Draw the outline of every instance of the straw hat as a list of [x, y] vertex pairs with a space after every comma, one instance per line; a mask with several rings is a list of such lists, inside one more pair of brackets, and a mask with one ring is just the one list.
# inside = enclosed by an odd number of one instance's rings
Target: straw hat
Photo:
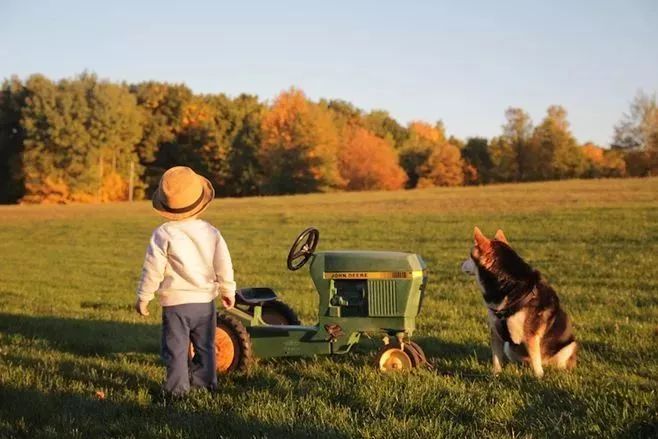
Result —
[[211, 183], [205, 178], [197, 174], [189, 167], [177, 166], [167, 170], [162, 176], [158, 187], [153, 196], [152, 200], [153, 208], [161, 215], [166, 218], [173, 220], [180, 220], [202, 213], [214, 197], [215, 193]]

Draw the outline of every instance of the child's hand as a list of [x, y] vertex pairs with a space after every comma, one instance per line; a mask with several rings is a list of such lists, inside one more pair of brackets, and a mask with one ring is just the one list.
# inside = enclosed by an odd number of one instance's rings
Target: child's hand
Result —
[[141, 301], [138, 299], [135, 304], [135, 311], [142, 316], [147, 316], [150, 314], [148, 310], [148, 303], [150, 302], [145, 301]]
[[221, 300], [223, 305], [226, 310], [229, 310], [233, 308], [235, 304], [235, 296], [222, 296]]

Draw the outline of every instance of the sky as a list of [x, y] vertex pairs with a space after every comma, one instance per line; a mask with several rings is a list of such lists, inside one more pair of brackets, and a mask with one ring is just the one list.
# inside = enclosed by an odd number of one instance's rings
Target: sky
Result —
[[414, 120], [443, 121], [448, 132], [461, 138], [499, 135], [506, 107], [517, 106], [529, 112], [535, 123], [540, 123], [549, 105], [560, 104], [567, 109], [573, 132], [579, 141], [593, 141], [604, 146], [610, 143], [614, 127], [639, 90], [652, 94], [658, 92], [658, 1], [513, 1], [283, 1], [91, 1], [35, 1], [1, 0], [0, 5], [0, 78], [41, 73], [53, 79], [68, 78], [87, 70], [114, 81], [137, 82], [151, 80], [185, 83], [198, 93], [255, 94], [268, 101], [292, 85], [302, 89], [311, 98], [344, 99], [365, 110], [384, 109], [403, 124]]

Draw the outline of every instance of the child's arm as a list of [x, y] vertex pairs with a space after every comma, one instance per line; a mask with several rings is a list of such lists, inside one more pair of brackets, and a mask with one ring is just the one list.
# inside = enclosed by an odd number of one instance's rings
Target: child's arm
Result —
[[233, 267], [229, 251], [226, 242], [220, 233], [218, 237], [213, 264], [219, 286], [219, 292], [226, 308], [231, 309], [235, 301], [235, 296], [236, 284], [234, 280], [234, 276]]
[[146, 307], [153, 298], [155, 293], [158, 289], [164, 277], [164, 272], [167, 260], [166, 253], [167, 241], [161, 229], [156, 229], [152, 235], [147, 250], [137, 291], [137, 296], [136, 311], [143, 315], [149, 315]]

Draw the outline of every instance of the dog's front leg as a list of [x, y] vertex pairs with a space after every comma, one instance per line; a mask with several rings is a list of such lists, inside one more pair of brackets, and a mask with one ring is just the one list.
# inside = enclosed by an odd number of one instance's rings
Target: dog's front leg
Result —
[[504, 342], [500, 338], [495, 330], [496, 329], [491, 328], [491, 342], [492, 350], [493, 372], [494, 374], [498, 374], [502, 371], [502, 367], [504, 359]]
[[498, 374], [502, 371], [502, 367], [504, 359], [504, 341], [500, 337], [497, 332], [495, 328], [495, 317], [493, 313], [489, 310], [489, 324], [491, 339], [492, 354], [493, 372], [494, 374]]
[[531, 366], [536, 377], [541, 378], [543, 377], [544, 373], [542, 365], [541, 350], [541, 337], [538, 335], [533, 335], [528, 338], [526, 342], [526, 346], [530, 359]]

